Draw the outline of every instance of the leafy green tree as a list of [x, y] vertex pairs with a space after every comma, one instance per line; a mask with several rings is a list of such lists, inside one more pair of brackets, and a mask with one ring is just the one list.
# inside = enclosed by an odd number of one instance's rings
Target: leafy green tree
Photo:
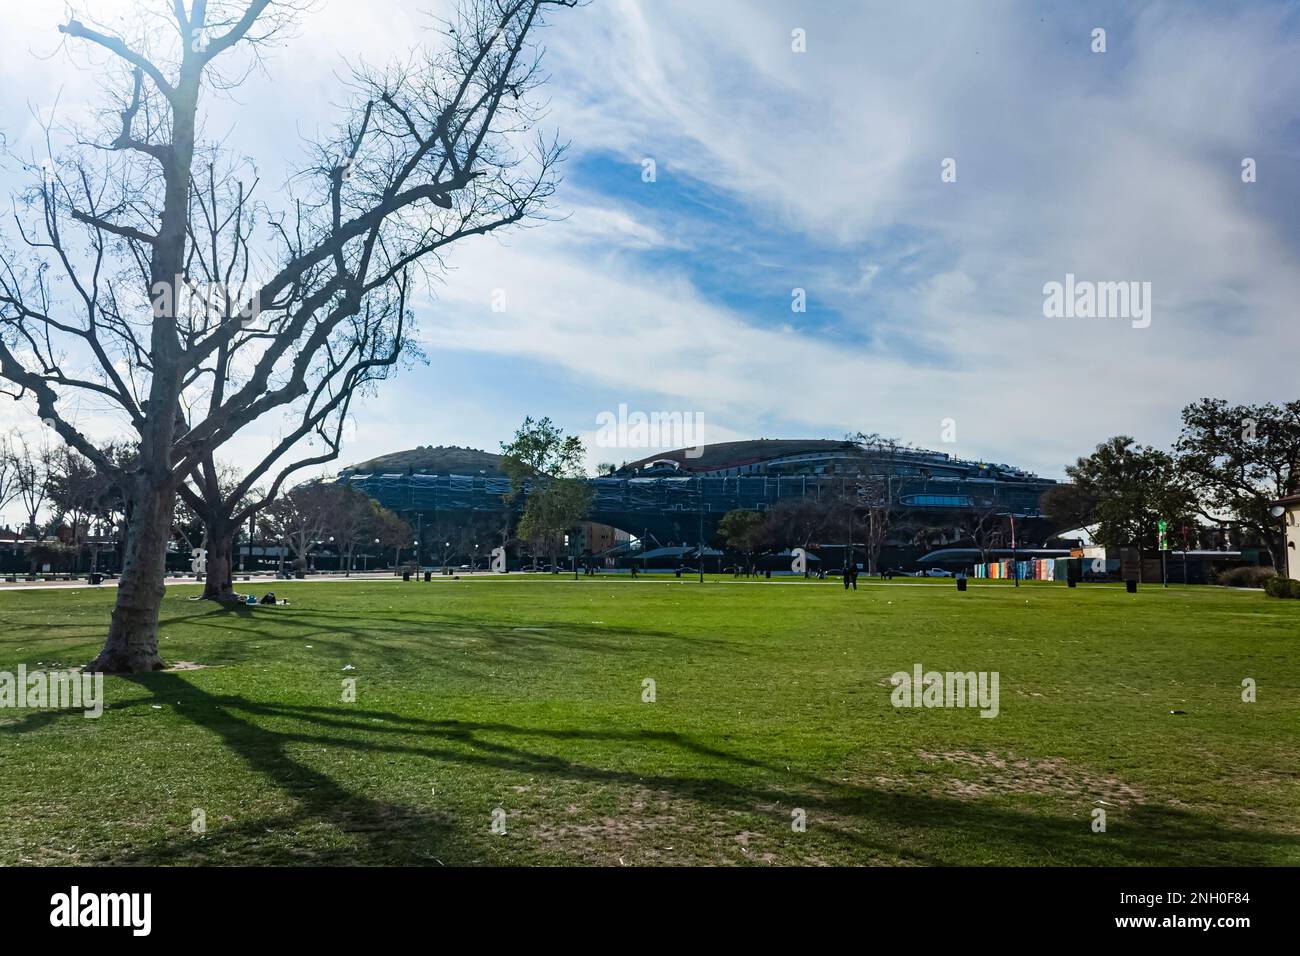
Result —
[[[763, 528], [763, 535], [770, 546], [777, 548], [809, 548], [821, 538], [831, 534], [831, 509], [828, 503], [808, 497], [781, 501], [766, 512]], [[805, 578], [810, 573], [805, 568]]]
[[1138, 445], [1129, 436], [1116, 436], [1098, 445], [1095, 451], [1066, 469], [1080, 496], [1095, 503], [1091, 513], [1096, 523], [1091, 535], [1097, 543], [1109, 547], [1156, 547], [1159, 521], [1163, 519], [1176, 527], [1194, 511], [1194, 496], [1184, 481], [1172, 455], [1153, 447]]
[[718, 533], [728, 547], [744, 556], [746, 568], [751, 564], [754, 553], [763, 549], [765, 541], [765, 518], [760, 512], [747, 510], [733, 510], [724, 515], [718, 525]]
[[1213, 521], [1229, 520], [1267, 547], [1277, 568], [1285, 567], [1285, 544], [1280, 524], [1270, 513], [1271, 502], [1300, 491], [1300, 399], [1282, 404], [1232, 405], [1221, 399], [1205, 398], [1182, 409], [1183, 428], [1175, 448], [1179, 470], [1195, 491], [1197, 511]]
[[1040, 498], [1040, 509], [1057, 530], [1063, 531], [1086, 527], [1097, 523], [1097, 510], [1099, 502], [1096, 496], [1091, 490], [1072, 483], [1062, 483], [1049, 488]]
[[507, 495], [507, 501], [516, 500], [521, 494], [525, 496], [525, 506], [517, 530], [518, 536], [531, 545], [534, 551], [549, 553], [553, 567], [557, 562], [564, 534], [573, 530], [589, 514], [592, 492], [583, 470], [584, 448], [577, 436], [567, 436], [546, 417], [536, 420], [527, 416], [511, 441], [501, 443], [504, 470], [511, 480], [511, 490]]

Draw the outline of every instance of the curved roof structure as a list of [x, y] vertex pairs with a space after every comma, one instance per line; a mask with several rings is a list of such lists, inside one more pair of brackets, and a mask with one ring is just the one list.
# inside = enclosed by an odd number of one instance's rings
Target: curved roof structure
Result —
[[858, 447], [846, 440], [808, 439], [755, 439], [709, 444], [696, 449], [683, 449], [657, 454], [623, 466], [618, 473], [638, 471], [657, 461], [670, 460], [678, 462], [683, 470], [694, 473], [720, 470], [755, 464], [793, 455], [806, 454], [832, 454], [846, 452]]
[[503, 459], [501, 455], [459, 446], [418, 446], [413, 449], [391, 453], [343, 469], [343, 474], [394, 474], [471, 475], [506, 476], [502, 466]]
[[1033, 482], [1051, 484], [1021, 469], [1005, 464], [966, 460], [944, 453], [888, 442], [869, 444], [846, 440], [808, 439], [762, 439], [721, 443], [660, 453], [623, 466], [614, 475], [620, 477], [667, 475], [722, 477], [765, 476], [839, 477], [854, 476], [967, 480], [972, 481]]

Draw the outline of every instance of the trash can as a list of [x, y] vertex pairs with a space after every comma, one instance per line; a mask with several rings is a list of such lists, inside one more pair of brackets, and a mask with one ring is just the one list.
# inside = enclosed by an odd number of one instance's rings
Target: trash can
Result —
[[675, 570], [675, 577], [679, 579], [682, 577], [682, 570], [680, 567]]
[[956, 582], [957, 590], [964, 593], [967, 589], [967, 579], [963, 577], [957, 577]]
[[1073, 577], [1067, 578], [1067, 585], [1069, 588], [1073, 588], [1077, 587], [1077, 581]]
[[431, 582], [432, 572], [430, 571], [424, 571], [424, 582]]
[[772, 575], [771, 569], [767, 569], [765, 573], [765, 579], [770, 580]]
[[1133, 594], [1137, 592], [1137, 588], [1138, 582], [1134, 580], [1128, 580], [1126, 583], [1126, 589], [1127, 593]]
[[90, 583], [93, 585], [101, 585], [105, 576], [99, 573], [94, 573], [90, 575]]
[[411, 577], [411, 572], [408, 570], [404, 570], [402, 574], [403, 581], [409, 582]]

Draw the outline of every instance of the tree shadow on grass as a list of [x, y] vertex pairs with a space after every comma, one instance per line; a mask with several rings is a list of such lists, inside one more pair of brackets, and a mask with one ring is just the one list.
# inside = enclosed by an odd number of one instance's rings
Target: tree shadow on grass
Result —
[[[427, 667], [430, 642], [442, 641], [449, 653], [440, 655], [439, 664], [468, 675], [482, 677], [491, 673], [494, 660], [506, 660], [518, 664], [542, 663], [564, 654], [626, 655], [644, 652], [647, 644], [687, 643], [727, 649], [728, 654], [746, 656], [751, 652], [735, 643], [659, 630], [638, 629], [631, 634], [604, 627], [566, 622], [541, 622], [532, 626], [428, 615], [372, 617], [327, 613], [245, 608], [232, 613], [216, 607], [210, 613], [185, 619], [187, 625], [220, 631], [225, 639], [206, 645], [211, 661], [229, 659], [251, 640], [274, 642], [310, 641], [317, 650], [328, 651], [349, 662], [363, 663], [367, 654], [390, 667], [400, 667], [408, 660]], [[471, 644], [484, 665], [479, 671], [451, 659], [451, 653]], [[240, 636], [232, 640], [228, 635], [232, 630]]]
[[[818, 841], [828, 841], [836, 862], [900, 861], [927, 864], [952, 862], [944, 843], [963, 836], [984, 846], [989, 861], [1154, 865], [1233, 863], [1297, 853], [1300, 836], [1228, 828], [1198, 815], [1166, 807], [1133, 807], [1112, 835], [1092, 834], [1086, 807], [1074, 818], [1033, 813], [989, 800], [962, 800], [922, 793], [880, 789], [789, 770], [716, 748], [675, 732], [523, 727], [507, 723], [423, 719], [380, 711], [259, 703], [236, 696], [214, 696], [173, 674], [158, 673], [131, 678], [162, 701], [189, 700], [180, 713], [219, 736], [233, 754], [299, 804], [296, 812], [209, 832], [202, 846], [190, 835], [147, 847], [121, 863], [158, 864], [219, 861], [223, 846], [247, 860], [271, 863], [331, 862], [409, 864], [483, 862], [487, 822], [470, 827], [448, 815], [357, 794], [291, 756], [291, 745], [426, 759], [447, 767], [512, 773], [549, 781], [612, 787], [629, 797], [648, 791], [690, 802], [700, 815], [700, 834], [713, 825], [703, 819], [718, 814], [748, 814], [750, 826], [771, 819], [770, 834], [793, 861], [801, 861], [811, 845], [790, 831], [790, 807], [803, 807]], [[688, 753], [699, 759], [700, 775], [658, 774], [591, 765], [535, 745], [537, 740], [625, 743], [628, 748], [657, 748]], [[321, 853], [277, 847], [263, 856], [266, 829], [302, 830], [321, 826], [335, 828], [353, 840], [352, 848]], [[300, 721], [302, 730], [274, 730], [253, 719]], [[581, 861], [579, 847], [559, 845], [560, 854]]]

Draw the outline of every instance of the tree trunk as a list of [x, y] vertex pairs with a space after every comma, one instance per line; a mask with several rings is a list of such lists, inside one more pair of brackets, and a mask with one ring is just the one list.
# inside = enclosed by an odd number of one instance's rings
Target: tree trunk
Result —
[[143, 479], [132, 512], [128, 533], [123, 567], [107, 640], [99, 655], [85, 669], [89, 672], [120, 673], [140, 673], [163, 669], [164, 665], [158, 650], [158, 623], [160, 606], [164, 593], [165, 562], [175, 503], [174, 491], [170, 486], [152, 487]]
[[202, 600], [235, 601], [236, 597], [232, 582], [233, 560], [233, 530], [223, 526], [208, 528], [205, 583]]

